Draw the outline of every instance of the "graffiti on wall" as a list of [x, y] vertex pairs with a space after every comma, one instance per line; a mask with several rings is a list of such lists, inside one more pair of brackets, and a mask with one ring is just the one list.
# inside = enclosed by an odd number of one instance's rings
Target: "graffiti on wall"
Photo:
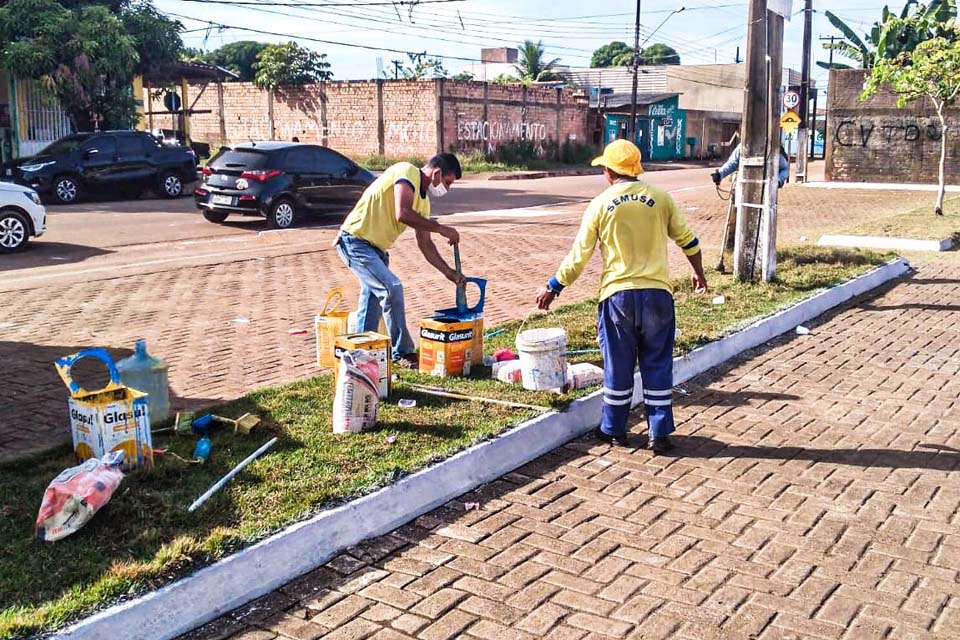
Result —
[[857, 147], [866, 148], [872, 145], [878, 147], [897, 142], [903, 142], [921, 144], [925, 141], [939, 142], [942, 138], [943, 133], [939, 123], [932, 118], [918, 117], [901, 117], [878, 120], [845, 118], [838, 121], [834, 133], [834, 143], [840, 147]]
[[545, 141], [547, 137], [547, 128], [544, 123], [530, 122], [510, 122], [483, 120], [457, 122], [457, 139], [461, 141], [492, 143], [515, 140]]

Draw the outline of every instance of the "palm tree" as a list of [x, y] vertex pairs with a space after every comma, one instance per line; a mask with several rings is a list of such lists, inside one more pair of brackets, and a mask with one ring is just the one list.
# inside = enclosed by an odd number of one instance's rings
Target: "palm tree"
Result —
[[[907, 0], [901, 12], [899, 21], [887, 7], [883, 8], [881, 20], [874, 23], [870, 33], [861, 38], [842, 20], [830, 11], [825, 12], [826, 19], [845, 36], [842, 40], [824, 44], [824, 49], [837, 51], [841, 55], [855, 62], [858, 68], [871, 69], [878, 58], [893, 59], [902, 53], [909, 53], [921, 42], [937, 37], [951, 37], [946, 23], [957, 18], [957, 0], [933, 0], [927, 5], [922, 5], [916, 0]], [[847, 64], [833, 63], [832, 68], [853, 68]], [[817, 62], [820, 67], [830, 68], [829, 63]]]
[[545, 63], [545, 50], [542, 40], [535, 43], [531, 40], [526, 40], [519, 48], [519, 63], [516, 68], [522, 80], [531, 81], [544, 81], [557, 79], [558, 75], [552, 70], [560, 61], [558, 57]]

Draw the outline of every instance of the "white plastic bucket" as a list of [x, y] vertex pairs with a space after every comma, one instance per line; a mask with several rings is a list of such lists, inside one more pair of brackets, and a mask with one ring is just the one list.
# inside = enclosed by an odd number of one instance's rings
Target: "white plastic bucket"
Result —
[[547, 328], [522, 331], [515, 339], [520, 361], [522, 386], [528, 390], [550, 390], [564, 387], [566, 382], [566, 331], [561, 328]]

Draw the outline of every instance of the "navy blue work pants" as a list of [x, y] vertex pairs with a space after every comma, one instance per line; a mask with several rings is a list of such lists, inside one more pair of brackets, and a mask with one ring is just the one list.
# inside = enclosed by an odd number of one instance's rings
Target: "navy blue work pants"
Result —
[[673, 297], [668, 291], [657, 289], [639, 289], [618, 292], [602, 301], [598, 310], [598, 327], [600, 345], [604, 361], [604, 385], [601, 429], [610, 436], [625, 435], [634, 387], [634, 370], [638, 363], [641, 376], [650, 438], [665, 437], [675, 431], [672, 407], [673, 367], [672, 353], [675, 339], [675, 314]]

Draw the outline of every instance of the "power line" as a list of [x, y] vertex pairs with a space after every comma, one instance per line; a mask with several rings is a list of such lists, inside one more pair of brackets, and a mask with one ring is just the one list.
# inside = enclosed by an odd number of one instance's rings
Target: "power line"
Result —
[[330, 45], [357, 48], [368, 50], [381, 51], [414, 55], [425, 55], [429, 57], [458, 60], [472, 62], [482, 62], [482, 59], [458, 56], [434, 54], [423, 51], [413, 51], [353, 43], [342, 42], [303, 36], [286, 33], [262, 30], [245, 27], [240, 27], [165, 11], [157, 10], [173, 17], [201, 22], [225, 29], [230, 29], [284, 38], [298, 39]]
[[413, 7], [423, 4], [436, 4], [456, 2], [462, 2], [466, 0], [397, 0], [394, 2], [370, 2], [353, 5], [344, 5], [336, 3], [283, 2], [274, 1], [262, 2], [254, 2], [243, 0], [181, 0], [185, 2], [192, 2], [208, 4], [247, 5], [262, 4], [266, 6], [277, 6], [300, 7], [318, 8], [333, 7], [343, 8], [352, 7], [362, 7], [406, 5]]
[[[270, 3], [250, 2], [235, 2], [231, 0], [183, 0], [198, 2], [210, 2], [241, 5], [237, 8], [250, 10], [268, 14], [301, 19], [328, 24], [361, 28], [367, 31], [374, 31], [394, 34], [398, 33], [395, 21], [385, 21], [371, 18], [365, 19], [369, 22], [387, 23], [395, 28], [389, 29], [371, 26], [340, 22], [326, 18], [317, 18], [296, 14], [292, 14], [266, 8]], [[424, 39], [459, 44], [475, 44], [479, 46], [488, 45], [487, 41], [465, 41], [462, 37], [457, 40], [419, 33], [417, 36]], [[561, 49], [586, 55], [580, 56], [575, 56], [571, 54], [565, 54], [569, 57], [576, 57], [587, 59], [592, 52], [591, 50], [560, 46], [552, 47], [557, 50]], [[503, 42], [513, 43], [515, 41], [495, 38], [486, 38], [486, 40], [499, 40]], [[441, 29], [434, 29], [443, 33], [450, 33]]]

